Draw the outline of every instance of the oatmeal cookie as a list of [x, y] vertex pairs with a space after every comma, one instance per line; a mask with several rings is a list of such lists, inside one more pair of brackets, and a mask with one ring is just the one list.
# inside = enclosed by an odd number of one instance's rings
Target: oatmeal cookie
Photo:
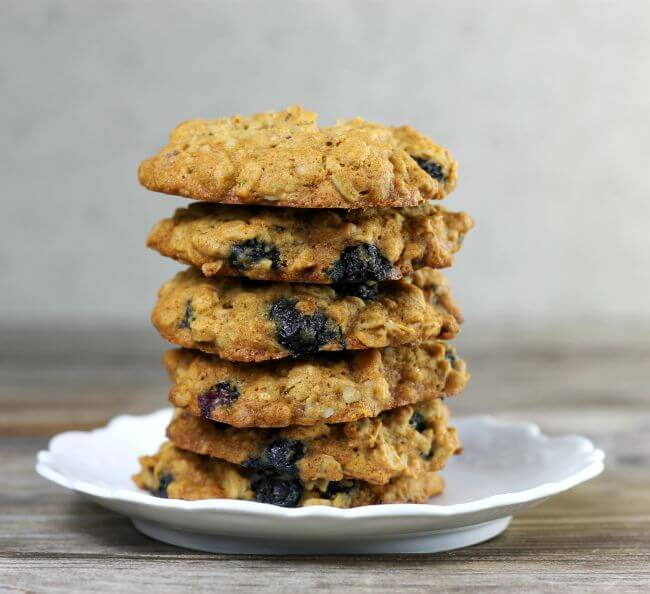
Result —
[[293, 426], [281, 429], [242, 429], [196, 417], [179, 409], [167, 429], [167, 436], [178, 448], [225, 460], [252, 470], [283, 474], [305, 481], [355, 479], [374, 484], [385, 484], [396, 476], [405, 475], [414, 476], [425, 470], [439, 470], [460, 447], [455, 429], [448, 427], [448, 410], [438, 398], [384, 412], [374, 418], [367, 418], [348, 423]]
[[201, 269], [205, 276], [243, 276], [257, 280], [316, 283], [356, 282], [394, 280], [423, 267], [443, 268], [452, 265], [453, 254], [459, 250], [464, 236], [474, 226], [471, 218], [464, 212], [455, 213], [431, 204], [410, 208], [380, 209], [330, 210], [283, 209], [251, 206], [227, 206], [193, 202], [188, 208], [178, 209], [173, 217], [158, 222], [149, 234], [147, 245], [161, 254]]
[[405, 405], [459, 393], [469, 378], [464, 361], [456, 356], [454, 347], [441, 341], [432, 341], [419, 345], [326, 354], [300, 359], [286, 359], [255, 364], [233, 363], [196, 351], [177, 349], [165, 352], [164, 361], [172, 383], [169, 399], [174, 406], [185, 409], [193, 415], [239, 427], [278, 427], [348, 422], [367, 417], [375, 417], [383, 411]]
[[426, 468], [416, 476], [400, 476], [383, 485], [376, 485], [354, 480], [332, 481], [306, 481], [275, 473], [258, 473], [219, 459], [200, 455], [177, 448], [170, 442], [165, 442], [154, 456], [141, 456], [140, 461], [141, 470], [132, 477], [136, 485], [159, 497], [190, 500], [221, 498], [247, 500], [287, 507], [314, 505], [325, 505], [343, 508], [382, 503], [423, 503], [443, 490], [444, 482], [435, 470]]
[[142, 185], [151, 190], [207, 201], [231, 204], [260, 204], [284, 207], [322, 208], [351, 208], [415, 206], [429, 199], [441, 199], [455, 187], [458, 167], [447, 151], [410, 126], [389, 127], [371, 123], [358, 118], [326, 127], [318, 127], [315, 113], [294, 106], [282, 111], [210, 120], [190, 120], [179, 125], [171, 133], [168, 145], [155, 156], [142, 162], [139, 168], [139, 178]]
[[459, 311], [451, 299], [448, 287], [442, 274], [431, 269], [417, 277], [423, 279], [418, 283], [409, 279], [378, 284], [309, 285], [305, 284], [267, 283], [238, 278], [206, 278], [197, 269], [189, 269], [178, 274], [160, 289], [158, 300], [152, 312], [152, 322], [162, 336], [173, 344], [219, 355], [222, 359], [245, 362], [259, 361], [312, 354], [321, 351], [356, 350], [419, 342], [423, 340], [454, 337], [459, 328]]

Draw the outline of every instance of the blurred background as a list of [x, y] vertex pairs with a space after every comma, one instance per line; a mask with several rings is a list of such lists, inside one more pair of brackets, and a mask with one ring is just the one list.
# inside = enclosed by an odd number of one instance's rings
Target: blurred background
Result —
[[144, 248], [144, 238], [155, 220], [168, 215], [186, 200], [150, 193], [139, 187], [135, 174], [139, 161], [162, 147], [172, 126], [185, 119], [272, 110], [296, 103], [318, 112], [324, 122], [356, 116], [392, 124], [411, 123], [451, 150], [460, 165], [460, 181], [447, 206], [469, 211], [477, 222], [451, 275], [468, 320], [560, 324], [580, 318], [650, 318], [650, 177], [647, 164], [650, 135], [650, 3], [643, 1], [569, 1], [551, 10], [545, 1], [454, 2], [290, 1], [203, 2], [43, 1], [4, 0], [0, 28], [3, 141], [0, 145], [3, 204], [0, 231], [3, 295], [2, 320], [94, 322], [145, 324], [158, 285], [178, 267]]
[[[320, 113], [323, 123], [356, 116], [396, 125], [410, 123], [450, 149], [460, 164], [460, 181], [447, 206], [468, 211], [477, 222], [449, 274], [467, 320], [459, 342], [488, 352], [497, 343], [502, 353], [516, 351], [518, 343], [532, 343], [550, 356], [579, 342], [606, 350], [608, 344], [646, 345], [650, 323], [650, 179], [648, 162], [650, 133], [650, 4], [644, 0], [573, 0], [552, 5], [542, 0], [489, 2], [303, 0], [226, 2], [158, 0], [154, 2], [55, 0], [4, 0], [0, 8], [0, 129], [0, 167], [3, 201], [0, 235], [2, 357], [7, 361], [32, 356], [50, 364], [94, 357], [131, 362], [137, 351], [155, 362], [164, 347], [147, 320], [157, 289], [180, 266], [144, 248], [150, 226], [187, 201], [145, 191], [136, 180], [138, 162], [163, 146], [170, 130], [183, 119], [275, 110], [297, 102]], [[500, 375], [487, 358], [474, 365], [477, 386], [489, 373]], [[150, 373], [163, 386], [165, 381], [157, 362]]]

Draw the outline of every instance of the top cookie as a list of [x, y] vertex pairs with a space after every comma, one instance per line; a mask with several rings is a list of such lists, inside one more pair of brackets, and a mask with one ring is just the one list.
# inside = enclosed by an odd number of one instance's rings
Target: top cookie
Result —
[[169, 144], [155, 156], [142, 162], [139, 169], [140, 183], [150, 190], [213, 202], [232, 204], [259, 204], [287, 207], [320, 208], [354, 208], [415, 206], [429, 199], [440, 199], [454, 189], [458, 167], [447, 151], [410, 126], [389, 127], [367, 122], [359, 118], [338, 122], [335, 126], [319, 127], [314, 113], [293, 105], [284, 111], [209, 120], [191, 120], [178, 125], [171, 134]]

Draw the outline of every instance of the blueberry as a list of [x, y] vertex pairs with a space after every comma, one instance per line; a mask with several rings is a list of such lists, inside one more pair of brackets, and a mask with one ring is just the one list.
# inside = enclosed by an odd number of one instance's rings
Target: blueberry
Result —
[[341, 493], [348, 494], [358, 486], [358, 481], [347, 481], [337, 481], [329, 482], [325, 491], [320, 495], [324, 499], [331, 499], [337, 494]]
[[271, 476], [262, 475], [254, 479], [251, 485], [255, 495], [256, 501], [284, 507], [297, 507], [302, 496], [303, 490], [302, 484], [297, 480], [288, 480]]
[[421, 168], [434, 179], [441, 181], [445, 181], [445, 176], [441, 166], [435, 162], [424, 158], [411, 155]]
[[289, 440], [283, 439], [270, 444], [266, 449], [265, 454], [269, 461], [272, 468], [280, 472], [293, 473], [297, 473], [297, 462], [304, 456], [305, 450], [303, 442], [299, 440]]
[[266, 259], [270, 260], [272, 269], [276, 270], [280, 267], [281, 261], [279, 250], [263, 241], [256, 239], [251, 239], [246, 241], [232, 245], [229, 256], [229, 263], [231, 267], [240, 270], [247, 270], [259, 261]]
[[194, 312], [191, 299], [187, 299], [184, 314], [182, 319], [179, 325], [180, 328], [187, 328], [187, 329], [191, 328], [191, 324], [195, 319], [195, 312]]
[[242, 466], [249, 468], [287, 474], [294, 476], [298, 475], [297, 463], [304, 455], [305, 450], [303, 442], [299, 440], [280, 439], [267, 446], [259, 457], [246, 461]]
[[391, 279], [393, 268], [390, 262], [376, 246], [366, 243], [347, 247], [342, 252], [339, 258], [325, 272], [334, 283], [343, 282], [351, 282], [355, 283], [367, 281], [379, 281]]
[[344, 283], [332, 285], [339, 296], [355, 296], [365, 300], [371, 300], [376, 299], [380, 291], [380, 286], [377, 282], [371, 281], [360, 283]]
[[297, 299], [283, 298], [272, 304], [269, 311], [269, 316], [276, 326], [276, 340], [294, 356], [315, 353], [323, 346], [332, 341], [340, 338], [340, 330], [337, 325], [326, 317], [323, 313], [319, 312], [310, 315], [300, 312], [296, 307]]
[[173, 480], [173, 475], [167, 473], [160, 476], [158, 480], [158, 487], [151, 491], [153, 495], [159, 497], [163, 498], [167, 498], [168, 496], [167, 490], [169, 485]]
[[416, 410], [409, 421], [409, 423], [416, 431], [420, 432], [426, 429], [427, 425], [423, 416], [419, 413]]
[[450, 363], [452, 367], [456, 364], [457, 360], [457, 357], [455, 353], [452, 349], [447, 346], [445, 348], [445, 357]]
[[213, 408], [224, 406], [228, 406], [234, 403], [240, 395], [239, 390], [237, 386], [227, 381], [223, 381], [216, 384], [203, 393], [198, 398], [198, 402], [202, 417], [210, 419]]

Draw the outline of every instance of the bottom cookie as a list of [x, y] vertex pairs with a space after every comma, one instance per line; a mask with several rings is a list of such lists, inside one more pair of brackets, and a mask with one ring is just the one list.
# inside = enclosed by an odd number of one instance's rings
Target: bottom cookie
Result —
[[192, 453], [175, 447], [171, 442], [164, 442], [156, 455], [140, 457], [141, 471], [132, 477], [136, 485], [160, 497], [190, 500], [221, 498], [248, 500], [288, 507], [315, 505], [327, 505], [342, 508], [374, 504], [405, 503], [423, 503], [443, 490], [444, 481], [435, 470], [425, 469], [416, 476], [400, 476], [383, 485], [373, 485], [357, 480], [328, 481], [324, 480], [306, 481], [269, 474], [259, 474], [222, 460]]

